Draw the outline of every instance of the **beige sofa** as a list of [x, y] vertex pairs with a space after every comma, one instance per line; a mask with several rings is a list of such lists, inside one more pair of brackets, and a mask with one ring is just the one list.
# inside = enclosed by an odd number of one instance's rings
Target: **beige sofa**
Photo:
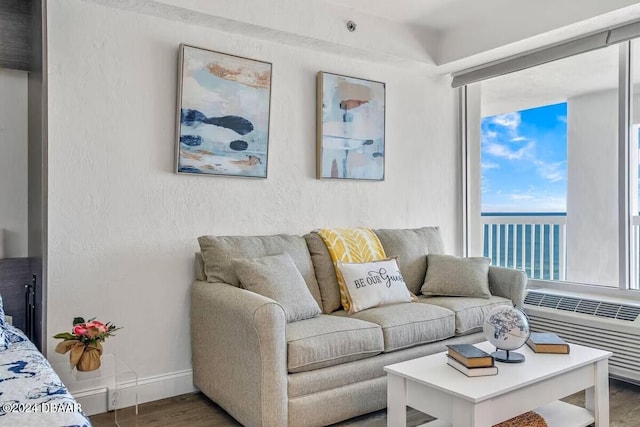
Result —
[[[241, 423], [248, 426], [317, 426], [326, 425], [386, 407], [386, 379], [383, 366], [445, 350], [445, 345], [452, 343], [476, 343], [484, 340], [481, 326], [486, 313], [496, 305], [515, 304], [521, 307], [527, 278], [522, 271], [491, 266], [489, 270], [490, 299], [459, 297], [419, 297], [419, 302], [389, 305], [368, 309], [350, 316], [341, 309], [339, 292], [333, 265], [325, 245], [317, 234], [311, 233], [305, 236], [286, 235], [242, 237], [204, 237], [200, 239], [202, 252], [196, 256], [196, 280], [192, 287], [191, 314], [191, 336], [194, 385]], [[231, 260], [286, 253], [291, 256], [323, 313], [317, 317], [290, 323], [286, 323], [284, 309], [273, 300], [241, 288], [231, 266]], [[425, 278], [428, 253], [445, 253], [438, 226], [417, 229], [375, 230], [388, 256], [397, 256], [402, 274], [409, 289], [418, 296]]]

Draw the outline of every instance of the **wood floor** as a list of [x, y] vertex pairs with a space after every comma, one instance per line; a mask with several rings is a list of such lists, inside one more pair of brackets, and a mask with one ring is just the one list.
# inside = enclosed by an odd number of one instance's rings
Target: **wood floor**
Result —
[[[237, 422], [218, 406], [200, 393], [195, 393], [171, 398], [140, 405], [137, 426], [181, 426], [206, 427], [240, 426]], [[611, 379], [610, 384], [610, 427], [640, 427], [640, 387]], [[382, 427], [386, 426], [386, 411], [382, 410], [363, 416], [354, 418], [335, 425], [341, 427]], [[114, 414], [111, 412], [90, 417], [92, 423], [95, 427], [114, 426]], [[410, 408], [407, 413], [407, 422], [409, 426], [417, 426], [433, 419]], [[118, 417], [121, 426], [134, 425], [131, 414], [126, 411], [120, 411]], [[584, 393], [578, 393], [563, 400], [578, 405], [584, 406]]]

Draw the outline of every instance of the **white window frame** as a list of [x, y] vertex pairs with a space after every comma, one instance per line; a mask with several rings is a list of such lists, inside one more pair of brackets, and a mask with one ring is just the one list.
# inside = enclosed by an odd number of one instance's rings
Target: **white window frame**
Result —
[[[602, 44], [602, 38], [594, 35], [584, 38], [585, 42], [575, 40], [549, 48], [549, 56], [545, 57], [544, 49], [534, 52], [530, 61], [525, 54], [499, 63], [487, 64], [486, 69], [479, 67], [454, 75], [453, 87], [458, 87], [460, 107], [460, 127], [462, 162], [462, 246], [464, 256], [479, 256], [481, 243], [480, 204], [481, 187], [480, 136], [470, 134], [479, 131], [479, 125], [468, 123], [469, 117], [478, 117], [480, 114], [470, 114], [468, 109], [480, 108], [480, 92], [479, 85], [469, 86], [467, 84], [549, 62], [569, 56], [582, 53], [615, 43], [619, 44], [618, 125], [618, 163], [619, 267], [619, 282], [617, 287], [552, 280], [529, 279], [529, 288], [553, 288], [566, 291], [585, 292], [636, 298], [640, 297], [637, 281], [632, 281], [640, 272], [634, 271], [636, 264], [631, 262], [632, 256], [637, 258], [640, 254], [635, 253], [631, 232], [633, 228], [633, 217], [638, 213], [637, 186], [630, 185], [637, 182], [637, 167], [630, 168], [632, 160], [636, 166], [638, 147], [631, 147], [631, 135], [633, 111], [633, 62], [631, 46], [631, 38], [640, 36], [640, 23], [633, 23], [621, 28], [605, 31], [607, 35], [605, 44]], [[593, 43], [601, 43], [595, 48]], [[574, 48], [581, 45], [582, 50]]]

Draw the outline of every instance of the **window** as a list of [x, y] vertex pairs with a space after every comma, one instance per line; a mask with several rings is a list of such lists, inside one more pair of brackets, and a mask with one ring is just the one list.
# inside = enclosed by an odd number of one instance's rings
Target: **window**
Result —
[[637, 150], [630, 150], [630, 192], [635, 196], [631, 198], [631, 204], [630, 209], [632, 216], [631, 220], [630, 277], [630, 288], [640, 290], [640, 175], [640, 90], [638, 86], [640, 83], [640, 39], [631, 40], [630, 49], [631, 55], [630, 62], [632, 65], [630, 83], [631, 81], [630, 97], [631, 103], [630, 120], [630, 146], [638, 148]]
[[[621, 91], [627, 86], [619, 83], [622, 74], [619, 69], [628, 41], [471, 84], [466, 87], [467, 165], [467, 244], [469, 255], [491, 256], [493, 264], [524, 269], [530, 278], [636, 289], [640, 272], [640, 213], [637, 208], [640, 191], [638, 187], [638, 126], [630, 139], [636, 149], [627, 157], [634, 172], [626, 178], [634, 196], [620, 184], [625, 168], [619, 168], [620, 148], [628, 145], [620, 136]], [[632, 280], [628, 280], [622, 265], [631, 272]], [[620, 200], [630, 200], [628, 212]], [[625, 242], [632, 242], [630, 250], [624, 250]], [[627, 223], [629, 236], [622, 233]], [[634, 103], [640, 102], [640, 96], [635, 96]], [[634, 40], [634, 49], [640, 50]]]
[[561, 249], [566, 243], [566, 179], [567, 157], [567, 101], [513, 112], [482, 117], [480, 138], [481, 174], [481, 219], [483, 235], [483, 255], [491, 257], [496, 264], [524, 269], [531, 278], [551, 279], [564, 279], [565, 269], [565, 257]]

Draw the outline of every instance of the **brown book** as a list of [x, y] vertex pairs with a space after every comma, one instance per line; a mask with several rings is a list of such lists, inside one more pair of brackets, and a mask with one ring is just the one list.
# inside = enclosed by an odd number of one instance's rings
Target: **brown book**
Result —
[[494, 366], [494, 358], [488, 353], [470, 344], [453, 344], [451, 345], [447, 345], [448, 351], [448, 355], [450, 356], [468, 368], [487, 367]]
[[564, 340], [554, 333], [540, 333], [532, 332], [526, 343], [535, 353], [544, 353], [567, 354], [571, 351], [569, 345]]
[[447, 365], [451, 366], [466, 375], [470, 377], [498, 375], [498, 367], [496, 366], [481, 367], [471, 368], [467, 367], [455, 359], [448, 355], [447, 356]]

